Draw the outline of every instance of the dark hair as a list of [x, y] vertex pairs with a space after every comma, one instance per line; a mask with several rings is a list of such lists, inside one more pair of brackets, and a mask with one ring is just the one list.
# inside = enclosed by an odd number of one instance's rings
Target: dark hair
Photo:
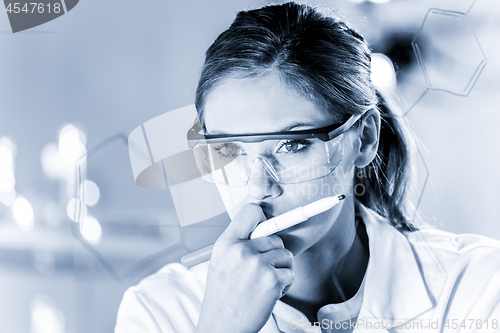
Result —
[[364, 194], [356, 196], [362, 203], [389, 219], [393, 225], [413, 229], [407, 217], [407, 188], [409, 184], [410, 160], [409, 145], [403, 120], [393, 112], [384, 99], [375, 89], [370, 78], [371, 52], [363, 37], [340, 20], [323, 14], [311, 7], [294, 3], [287, 4], [268, 6], [259, 9], [239, 12], [231, 26], [219, 35], [207, 51], [204, 65], [197, 89], [195, 104], [203, 125], [203, 110], [208, 92], [227, 77], [239, 77], [244, 78], [264, 76], [276, 72], [285, 84], [338, 117], [338, 121], [345, 120], [353, 114], [362, 114], [369, 110], [378, 108], [382, 117], [378, 154], [368, 167], [356, 170], [356, 184], [363, 184]]

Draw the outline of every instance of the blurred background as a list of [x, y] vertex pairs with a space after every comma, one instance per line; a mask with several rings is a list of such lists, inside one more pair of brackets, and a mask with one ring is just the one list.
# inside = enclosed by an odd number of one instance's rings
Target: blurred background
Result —
[[[170, 262], [179, 260], [182, 255], [204, 245], [180, 228], [169, 190], [145, 190], [135, 185], [128, 154], [127, 137], [132, 130], [146, 121], [165, 112], [192, 104], [205, 50], [217, 35], [230, 24], [237, 11], [280, 2], [258, 1], [159, 1], [137, 2], [82, 0], [71, 12], [53, 21], [26, 31], [12, 34], [6, 12], [0, 9], [0, 332], [113, 332], [118, 307], [125, 289]], [[423, 145], [417, 154], [419, 209], [435, 227], [455, 233], [476, 233], [500, 240], [500, 168], [500, 106], [496, 99], [500, 91], [500, 3], [496, 0], [371, 0], [307, 1], [330, 8], [362, 32], [376, 54], [373, 59], [373, 81], [397, 97], [402, 111], [412, 124]], [[83, 211], [80, 220], [74, 216], [75, 206]]]

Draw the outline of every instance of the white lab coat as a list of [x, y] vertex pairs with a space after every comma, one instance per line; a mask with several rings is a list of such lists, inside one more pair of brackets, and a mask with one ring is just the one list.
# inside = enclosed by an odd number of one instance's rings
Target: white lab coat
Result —
[[[500, 332], [500, 242], [481, 236], [469, 234], [458, 235], [429, 228], [414, 232], [402, 232], [393, 227], [383, 218], [360, 204], [358, 208], [366, 227], [369, 243], [370, 257], [365, 277], [362, 306], [358, 316], [358, 325], [354, 332], [394, 332], [389, 328], [399, 326], [398, 332]], [[170, 332], [185, 333], [194, 332], [199, 316], [203, 296], [208, 264], [204, 263], [188, 270], [178, 263], [172, 263], [127, 290], [119, 308], [115, 333], [145, 333]], [[319, 327], [299, 329], [289, 323], [309, 322], [304, 315], [284, 302], [278, 301], [269, 320], [260, 333], [299, 332], [321, 332]], [[321, 318], [318, 314], [319, 323], [324, 323]]]

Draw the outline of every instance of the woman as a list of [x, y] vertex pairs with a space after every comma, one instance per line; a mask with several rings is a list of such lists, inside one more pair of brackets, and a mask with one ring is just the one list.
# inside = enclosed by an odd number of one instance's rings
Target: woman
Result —
[[[200, 130], [219, 164], [210, 176], [211, 181], [246, 187], [252, 203], [244, 206], [215, 244], [210, 263], [189, 270], [172, 263], [126, 292], [119, 312], [116, 332], [297, 332], [385, 330], [394, 328], [411, 331], [418, 329], [455, 330], [464, 322], [475, 329], [498, 329], [500, 314], [500, 250], [497, 242], [478, 236], [459, 236], [430, 229], [417, 230], [408, 219], [407, 195], [410, 182], [411, 137], [402, 119], [392, 111], [370, 81], [370, 51], [362, 36], [343, 23], [304, 5], [289, 3], [239, 13], [230, 28], [223, 32], [208, 49], [196, 96], [196, 105], [201, 125]], [[249, 235], [258, 223], [326, 196], [345, 194], [341, 204], [302, 223], [271, 236], [249, 239]]]

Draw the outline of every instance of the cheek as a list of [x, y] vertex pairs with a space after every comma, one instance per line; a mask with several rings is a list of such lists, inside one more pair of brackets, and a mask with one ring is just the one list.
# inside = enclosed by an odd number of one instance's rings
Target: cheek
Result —
[[354, 172], [354, 165], [350, 164], [347, 166], [341, 163], [331, 174], [325, 177], [314, 180], [284, 187], [284, 193], [295, 202], [299, 205], [304, 205], [328, 196], [334, 196], [343, 194], [347, 196], [352, 195]]
[[[313, 202], [327, 196], [331, 196], [343, 194], [347, 196], [352, 195], [354, 167], [342, 167], [339, 165], [336, 170], [326, 177], [302, 183], [291, 185], [284, 187], [285, 201], [293, 208]], [[285, 243], [286, 248], [290, 250], [296, 255], [300, 253], [322, 239], [329, 230], [343, 230], [345, 226], [337, 221], [342, 208], [344, 204], [340, 204], [330, 210], [313, 217], [289, 231], [280, 235]]]
[[323, 197], [330, 196], [334, 196], [342, 194], [349, 196], [353, 195], [353, 185], [355, 171], [354, 156], [355, 149], [352, 149], [354, 142], [352, 137], [346, 135], [343, 141], [344, 149], [344, 153], [341, 161], [332, 173], [325, 177], [289, 186], [284, 189], [284, 192], [291, 198], [302, 205], [318, 200]]

